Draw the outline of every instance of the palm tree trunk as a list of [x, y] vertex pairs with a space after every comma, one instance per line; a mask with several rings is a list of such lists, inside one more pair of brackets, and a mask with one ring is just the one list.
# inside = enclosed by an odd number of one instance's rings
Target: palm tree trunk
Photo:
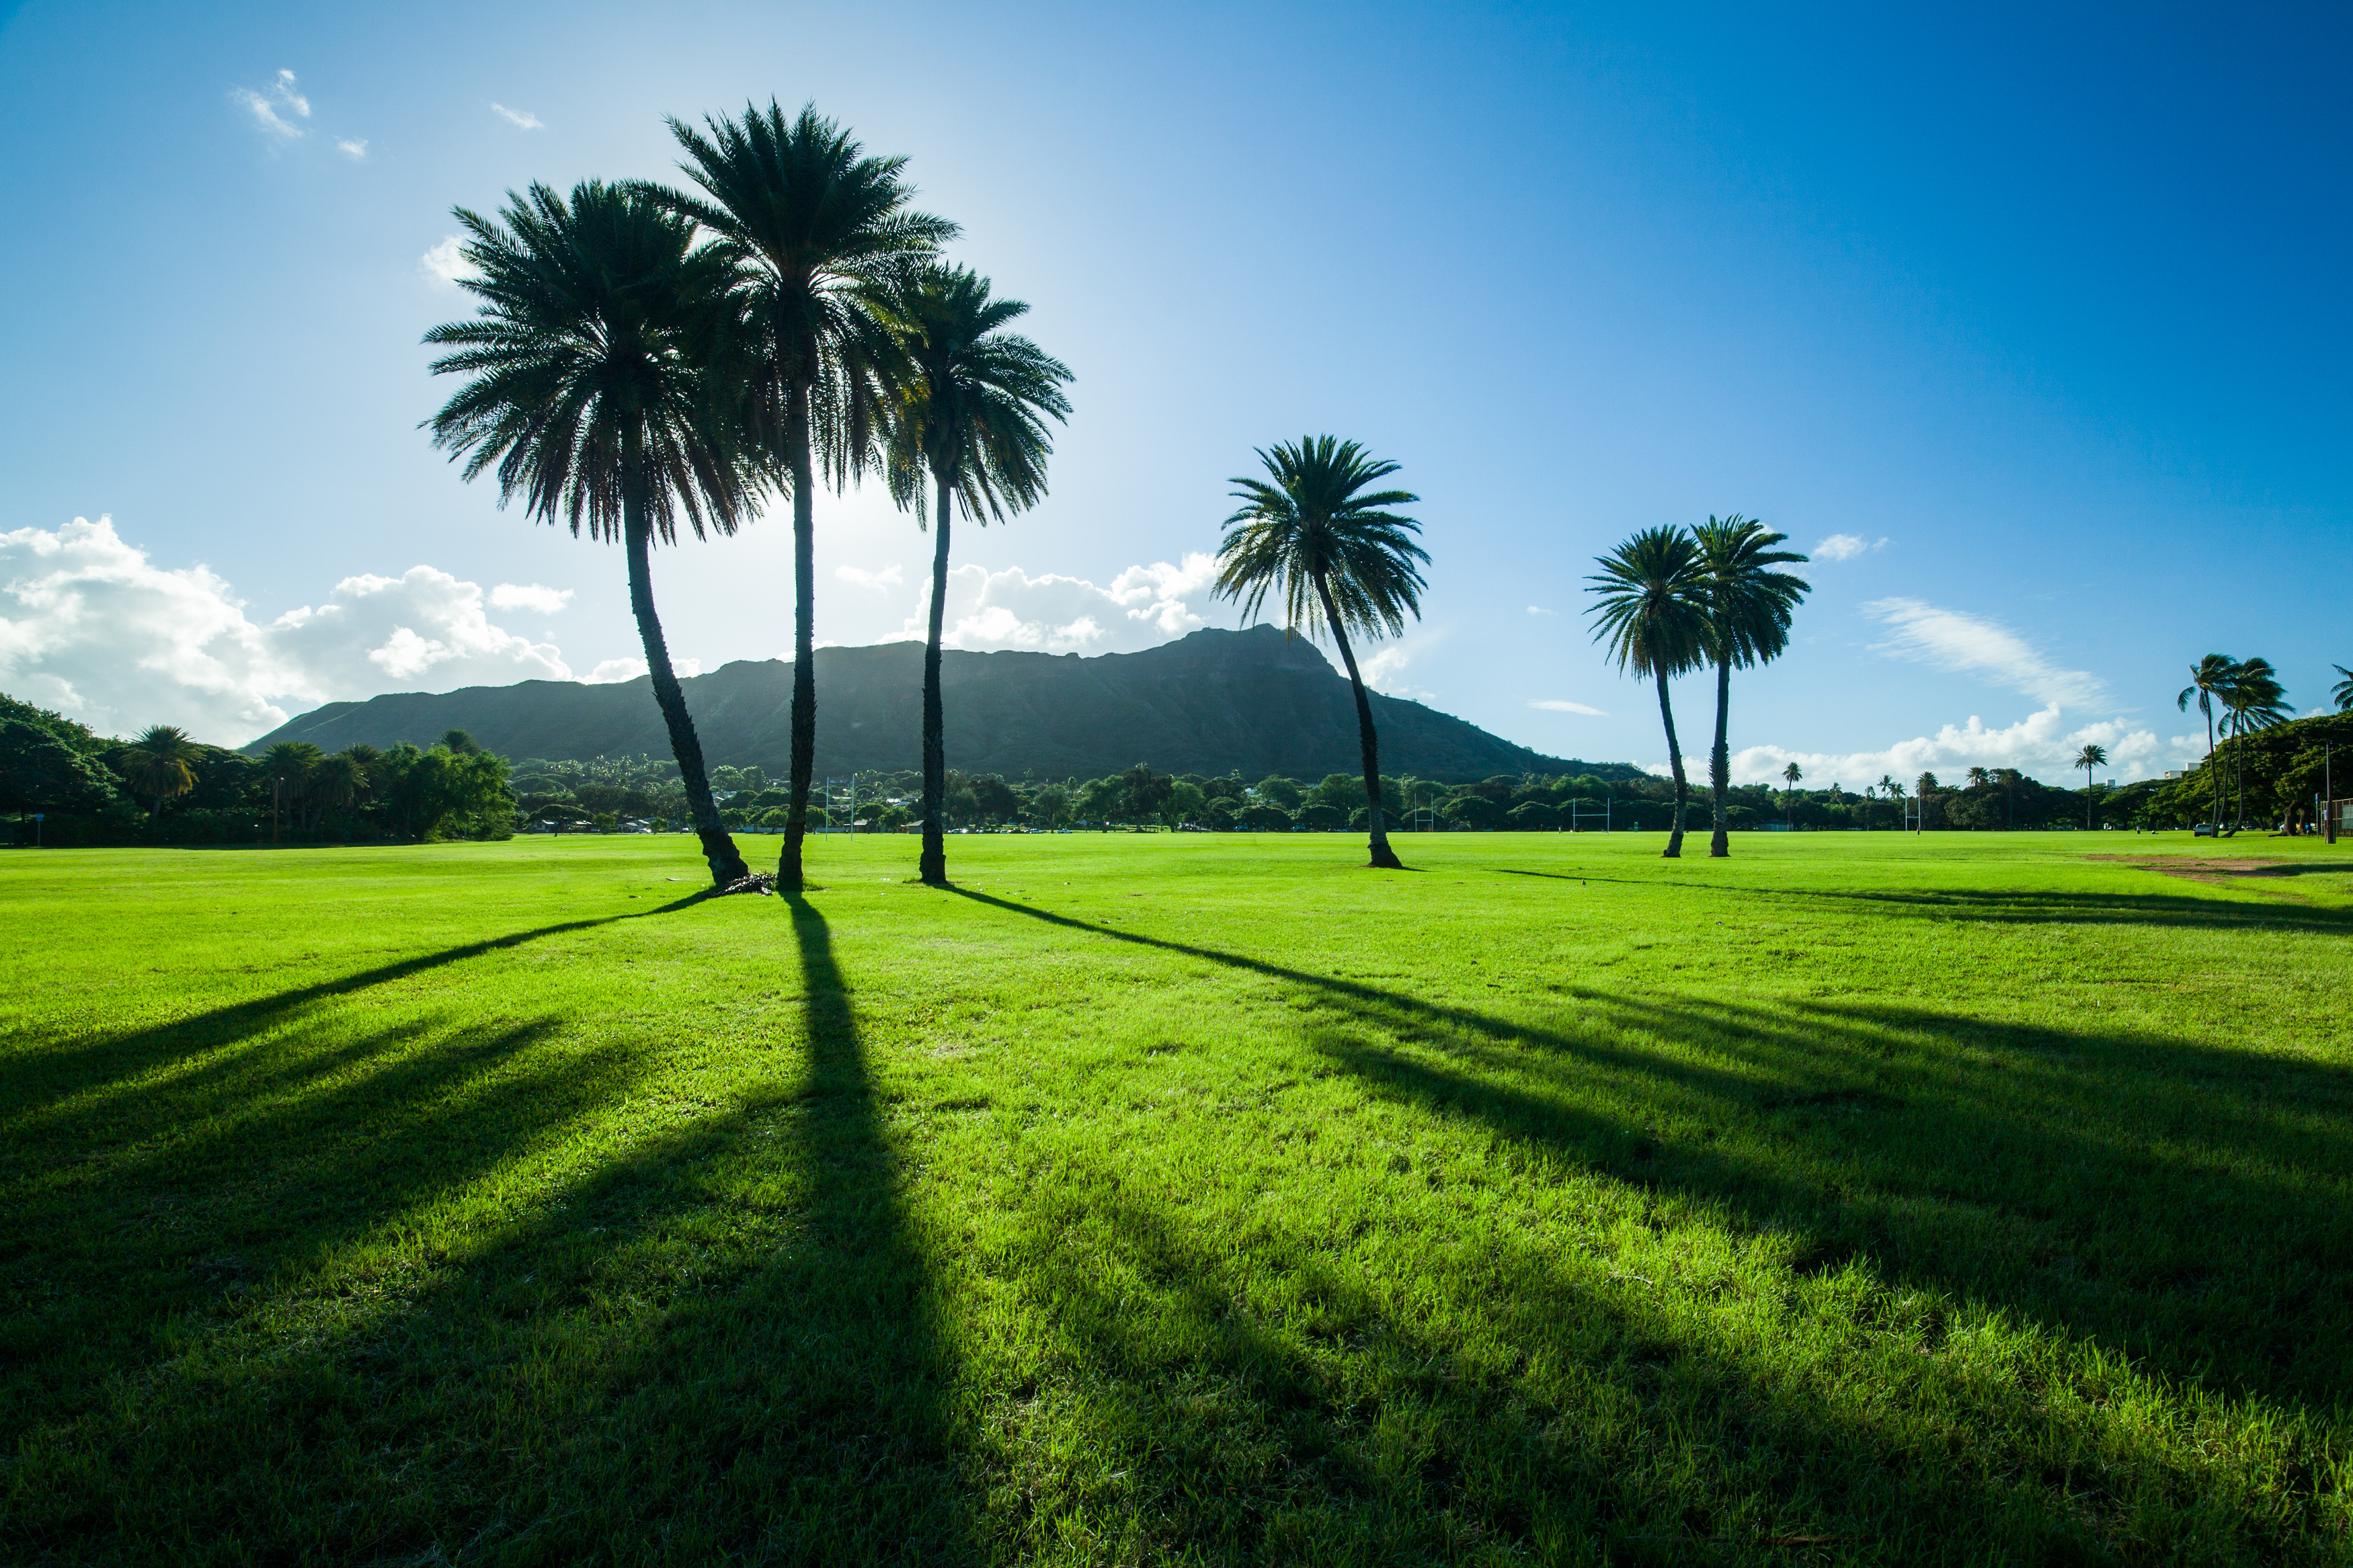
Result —
[[1672, 710], [1666, 669], [1662, 666], [1654, 668], [1659, 700], [1669, 752], [1675, 793], [1675, 808], [1669, 843], [1662, 858], [1679, 858], [1685, 831], [1688, 795], [1687, 778]]
[[1331, 628], [1351, 682], [1359, 723], [1361, 760], [1368, 802], [1369, 838], [1369, 866], [1378, 868], [1403, 869], [1387, 837], [1380, 790], [1377, 732], [1367, 694], [1324, 575], [1317, 574], [1315, 584], [1327, 625]]
[[664, 719], [693, 822], [715, 886], [724, 887], [748, 875], [750, 870], [719, 819], [698, 737], [673, 669], [652, 597], [649, 573], [650, 530], [641, 495], [625, 494], [625, 532], [631, 608], [637, 619], [655, 699]]
[[944, 751], [941, 671], [944, 599], [950, 553], [950, 524], [954, 486], [946, 476], [934, 472], [936, 504], [935, 534], [924, 670], [923, 721], [923, 844], [919, 863], [919, 879], [929, 885], [946, 884], [944, 855]]
[[1712, 820], [1711, 858], [1728, 858], [1728, 809], [1725, 796], [1728, 789], [1728, 707], [1730, 662], [1727, 658], [1717, 660], [1716, 717], [1714, 743], [1711, 754]]
[[2219, 765], [2216, 760], [2212, 716], [2209, 706], [2205, 714], [2209, 738], [2209, 756], [2208, 763], [2210, 776], [2214, 787], [2215, 804], [2213, 821], [2215, 828], [2219, 832], [2224, 811], [2222, 793]]
[[803, 889], [803, 848], [813, 767], [815, 709], [813, 658], [813, 515], [814, 479], [810, 452], [810, 387], [807, 377], [796, 376], [788, 388], [786, 418], [787, 458], [792, 473], [795, 563], [795, 665], [790, 716], [787, 822], [777, 870], [777, 891], [797, 892]]

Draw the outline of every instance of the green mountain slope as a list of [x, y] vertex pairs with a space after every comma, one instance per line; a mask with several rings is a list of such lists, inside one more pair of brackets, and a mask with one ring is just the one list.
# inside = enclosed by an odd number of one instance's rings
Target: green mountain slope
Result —
[[[1314, 645], [1263, 626], [1239, 632], [1207, 629], [1142, 653], [1095, 656], [947, 650], [943, 664], [948, 764], [971, 773], [1099, 776], [1144, 761], [1163, 773], [1316, 777], [1359, 767], [1354, 706], [1346, 681]], [[328, 704], [250, 743], [249, 752], [283, 740], [307, 740], [331, 752], [353, 743], [428, 742], [453, 727], [507, 756], [558, 758], [667, 752], [667, 741], [646, 679], [604, 686], [540, 681]], [[819, 776], [920, 766], [921, 645], [899, 643], [817, 650]], [[1458, 781], [1527, 772], [1640, 776], [1630, 764], [1589, 764], [1546, 756], [1416, 702], [1374, 695], [1385, 773]], [[759, 765], [777, 776], [787, 767], [790, 664], [744, 661], [682, 682], [712, 764]]]

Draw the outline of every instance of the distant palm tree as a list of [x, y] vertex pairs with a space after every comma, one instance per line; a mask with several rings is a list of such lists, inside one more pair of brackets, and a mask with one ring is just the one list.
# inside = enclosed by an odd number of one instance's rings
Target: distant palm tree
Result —
[[1215, 594], [1239, 600], [1245, 620], [1254, 617], [1271, 592], [1283, 605], [1286, 631], [1331, 632], [1352, 685], [1359, 724], [1361, 763], [1367, 800], [1371, 867], [1402, 869], [1386, 835], [1374, 718], [1348, 634], [1399, 636], [1409, 615], [1419, 617], [1418, 595], [1426, 585], [1416, 566], [1430, 558], [1415, 541], [1419, 523], [1385, 509], [1416, 503], [1419, 498], [1403, 490], [1366, 491], [1368, 485], [1398, 470], [1399, 464], [1373, 458], [1356, 443], [1324, 435], [1258, 451], [1267, 478], [1234, 477], [1234, 497], [1244, 504], [1226, 520]]
[[1693, 531], [1698, 548], [1707, 610], [1707, 656], [1717, 670], [1716, 726], [1711, 758], [1712, 816], [1711, 858], [1728, 856], [1728, 712], [1730, 671], [1769, 661], [1784, 651], [1795, 607], [1811, 589], [1804, 580], [1769, 568], [1808, 561], [1807, 555], [1776, 549], [1788, 537], [1736, 513], [1721, 521], [1714, 517]]
[[1905, 825], [1905, 819], [1902, 809], [1903, 802], [1906, 798], [1905, 786], [1894, 779], [1891, 775], [1883, 774], [1879, 786], [1882, 798], [1894, 803], [1897, 807], [1899, 830]]
[[2094, 793], [2093, 771], [2108, 763], [2108, 757], [2103, 747], [2095, 743], [2086, 743], [2080, 750], [2071, 763], [2071, 767], [2084, 770], [2086, 773], [2086, 829], [2093, 829]]
[[1790, 827], [1794, 829], [1795, 786], [1804, 778], [1803, 771], [1799, 764], [1792, 761], [1781, 771], [1785, 783], [1785, 805]]
[[781, 891], [799, 890], [815, 742], [813, 504], [819, 466], [838, 490], [857, 475], [869, 457], [888, 385], [889, 342], [871, 308], [873, 289], [905, 261], [932, 255], [959, 231], [951, 221], [909, 210], [914, 190], [902, 177], [903, 157], [868, 157], [851, 134], [808, 106], [788, 121], [774, 100], [765, 112], [748, 103], [741, 119], [712, 118], [701, 132], [674, 119], [668, 124], [688, 156], [682, 167], [704, 197], [665, 193], [662, 198], [720, 237], [719, 253], [749, 279], [750, 313], [763, 360], [759, 427], [768, 460], [787, 478], [793, 503], [795, 552], [795, 662], [789, 738], [788, 816], [777, 869]]
[[1992, 773], [1983, 766], [1973, 766], [1967, 770], [1966, 778], [1967, 786], [1972, 789], [1989, 786], [1992, 782]]
[[2229, 711], [2229, 728], [2232, 738], [2231, 755], [2237, 800], [2236, 823], [2244, 826], [2243, 739], [2246, 734], [2286, 721], [2290, 715], [2284, 705], [2285, 692], [2274, 668], [2264, 658], [2256, 656], [2235, 666], [2224, 700]]
[[280, 742], [268, 748], [259, 759], [266, 775], [273, 782], [273, 813], [280, 804], [291, 813], [298, 831], [307, 831], [310, 822], [306, 807], [311, 800], [314, 773], [325, 756], [314, 743], [299, 741]]
[[1931, 803], [1941, 785], [1933, 772], [1924, 772], [1916, 780], [1917, 797], [1921, 807], [1921, 828], [1925, 830], [1926, 816]]
[[2353, 670], [2342, 666], [2331, 666], [2343, 679], [2330, 689], [2335, 708], [2338, 711], [2353, 711]]
[[1033, 505], [1046, 491], [1045, 467], [1051, 444], [1045, 419], [1064, 420], [1071, 406], [1060, 389], [1071, 373], [1026, 337], [1002, 330], [1029, 309], [1021, 300], [991, 299], [988, 281], [964, 268], [923, 263], [896, 279], [878, 301], [906, 362], [902, 390], [891, 414], [891, 483], [894, 498], [922, 519], [922, 485], [928, 477], [935, 501], [934, 548], [923, 681], [923, 827], [918, 875], [925, 883], [944, 884], [945, 784], [941, 670], [944, 611], [949, 563], [952, 501], [960, 500], [966, 518], [983, 524]]
[[159, 821], [161, 804], [192, 791], [197, 782], [192, 766], [201, 754], [192, 738], [180, 727], [161, 724], [151, 726], [112, 756], [111, 762], [137, 793], [151, 803], [151, 828]]
[[2023, 777], [2020, 770], [2006, 767], [1995, 771], [2005, 790], [2007, 808], [2006, 825], [2010, 830], [2015, 830], [2015, 788]]
[[1684, 529], [1662, 526], [1640, 531], [1597, 562], [1603, 571], [1586, 578], [1599, 602], [1589, 613], [1596, 619], [1595, 635], [1622, 670], [1654, 679], [1676, 792], [1674, 816], [1664, 858], [1679, 858], [1685, 831], [1689, 788], [1670, 700], [1669, 679], [1701, 667], [1705, 658], [1705, 605], [1697, 574], [1697, 546]]
[[2226, 704], [2238, 663], [2228, 654], [2210, 653], [2190, 668], [2191, 682], [2177, 697], [2178, 710], [2187, 711], [2193, 699], [2206, 721], [2209, 741], [2208, 767], [2214, 789], [2213, 824], [2219, 829], [2224, 810], [2221, 773], [2215, 765], [2214, 710], [2218, 704]]
[[451, 350], [431, 370], [471, 378], [429, 422], [436, 446], [463, 457], [469, 480], [496, 465], [501, 506], [520, 494], [533, 518], [625, 545], [630, 595], [655, 698], [666, 723], [692, 819], [715, 884], [725, 887], [748, 871], [717, 815], [700, 744], [651, 596], [649, 552], [655, 542], [674, 545], [679, 511], [700, 539], [708, 528], [731, 535], [756, 500], [758, 471], [743, 447], [729, 367], [743, 353], [730, 268], [715, 248], [696, 247], [693, 225], [639, 189], [585, 182], [567, 199], [544, 184], [510, 200], [497, 222], [458, 208], [470, 238], [463, 253], [477, 273], [463, 283], [484, 301], [476, 319], [434, 328], [425, 342]]

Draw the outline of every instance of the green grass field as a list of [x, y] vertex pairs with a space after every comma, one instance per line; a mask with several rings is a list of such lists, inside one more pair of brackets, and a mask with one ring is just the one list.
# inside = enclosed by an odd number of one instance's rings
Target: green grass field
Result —
[[[954, 892], [911, 887], [912, 839], [817, 839], [811, 896], [703, 900], [691, 840], [600, 838], [397, 849], [1, 855], [0, 1560], [67, 1563], [2345, 1563], [2353, 1552], [2353, 846], [2111, 835], [1740, 837], [1732, 861], [1658, 859], [1658, 836], [1464, 835], [1399, 841], [1414, 872], [1377, 875], [1337, 836], [1086, 836], [951, 840]], [[2275, 873], [2200, 881], [2141, 868], [2203, 855], [2283, 860]]]

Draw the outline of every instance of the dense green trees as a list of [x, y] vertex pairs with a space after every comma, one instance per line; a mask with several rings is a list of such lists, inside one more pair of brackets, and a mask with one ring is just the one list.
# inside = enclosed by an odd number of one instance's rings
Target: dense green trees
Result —
[[714, 885], [730, 885], [748, 870], [718, 817], [698, 740], [651, 597], [649, 552], [654, 543], [674, 544], [681, 512], [695, 534], [732, 533], [751, 509], [765, 479], [746, 437], [743, 307], [725, 250], [698, 244], [694, 225], [642, 188], [588, 181], [565, 196], [543, 184], [510, 200], [496, 221], [457, 208], [470, 238], [462, 252], [474, 273], [461, 281], [481, 302], [476, 318], [435, 328], [425, 341], [448, 351], [430, 368], [467, 381], [428, 424], [437, 446], [463, 459], [468, 479], [496, 466], [501, 506], [520, 495], [532, 517], [625, 546], [630, 599], [650, 678]]
[[1417, 568], [1430, 559], [1416, 540], [1420, 525], [1387, 509], [1416, 503], [1419, 498], [1403, 490], [1369, 491], [1367, 487], [1398, 470], [1397, 462], [1375, 458], [1356, 443], [1324, 435], [1258, 451], [1265, 477], [1235, 476], [1233, 496], [1244, 503], [1226, 520], [1216, 592], [1240, 601], [1246, 621], [1272, 595], [1282, 608], [1286, 631], [1329, 632], [1341, 656], [1356, 706], [1369, 837], [1369, 864], [1377, 868], [1402, 868], [1388, 841], [1380, 791], [1377, 731], [1349, 634], [1399, 636], [1425, 584]]

